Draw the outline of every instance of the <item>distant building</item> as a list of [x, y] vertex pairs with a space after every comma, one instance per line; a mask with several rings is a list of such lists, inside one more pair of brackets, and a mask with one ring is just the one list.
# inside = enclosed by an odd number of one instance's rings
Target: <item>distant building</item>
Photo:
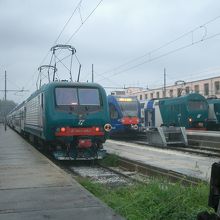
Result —
[[111, 95], [125, 95], [126, 94], [124, 90], [120, 90], [122, 91], [113, 91], [112, 90]]
[[111, 92], [111, 95], [132, 95], [133, 93], [137, 93], [143, 91], [143, 88], [141, 87], [129, 87], [127, 88], [123, 89], [125, 90], [116, 90]]
[[142, 92], [144, 89], [141, 87], [130, 87], [126, 88], [126, 91], [125, 91], [127, 95], [129, 95], [135, 93]]
[[180, 82], [174, 85], [168, 86], [167, 86], [165, 92], [163, 87], [152, 89], [144, 89], [138, 88], [140, 89], [129, 87], [131, 88], [127, 88], [126, 93], [128, 95], [133, 95], [137, 97], [140, 101], [142, 101], [154, 98], [173, 97], [177, 97], [186, 94], [195, 92], [200, 94], [207, 98], [213, 96], [217, 96], [215, 97], [220, 98], [220, 77], [213, 77], [211, 78], [194, 81], [189, 82], [179, 81]]

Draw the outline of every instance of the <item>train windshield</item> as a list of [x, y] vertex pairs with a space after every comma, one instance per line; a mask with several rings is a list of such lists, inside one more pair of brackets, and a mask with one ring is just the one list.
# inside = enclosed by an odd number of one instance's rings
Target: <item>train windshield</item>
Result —
[[85, 88], [87, 89], [78, 89], [79, 97], [79, 101], [80, 105], [98, 105], [99, 107], [100, 103], [100, 100], [99, 93], [98, 89], [89, 89]]
[[75, 88], [57, 88], [55, 89], [56, 97], [56, 103], [58, 106], [63, 105], [78, 105], [77, 89]]
[[100, 97], [99, 90], [95, 88], [75, 88], [61, 87], [55, 89], [56, 104], [59, 109], [76, 112], [89, 112], [99, 110], [101, 105], [100, 101]]
[[117, 100], [119, 104], [121, 110], [123, 114], [123, 116], [129, 116], [131, 117], [138, 116], [138, 103], [136, 99], [132, 98], [117, 98]]
[[206, 110], [207, 110], [207, 103], [205, 101], [201, 100], [189, 100], [188, 105], [188, 109], [191, 111]]

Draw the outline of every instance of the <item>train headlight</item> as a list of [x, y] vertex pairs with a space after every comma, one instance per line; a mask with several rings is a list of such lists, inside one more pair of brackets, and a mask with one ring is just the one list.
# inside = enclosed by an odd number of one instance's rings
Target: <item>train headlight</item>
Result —
[[67, 131], [66, 130], [66, 128], [65, 127], [61, 127], [60, 131], [63, 132]]
[[104, 130], [108, 132], [111, 131], [112, 127], [111, 124], [105, 124], [104, 126]]
[[190, 118], [188, 119], [190, 123], [192, 122], [192, 118]]
[[133, 127], [132, 128], [135, 130], [139, 129], [138, 128], [138, 125], [136, 124], [131, 126]]

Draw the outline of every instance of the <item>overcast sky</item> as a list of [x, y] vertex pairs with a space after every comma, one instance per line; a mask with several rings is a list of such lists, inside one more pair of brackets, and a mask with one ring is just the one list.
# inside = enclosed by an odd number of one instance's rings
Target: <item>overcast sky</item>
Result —
[[[124, 0], [103, 0], [91, 16], [85, 20], [101, 0], [82, 0], [71, 20], [56, 43], [65, 44], [74, 33], [74, 35], [69, 44], [76, 48], [76, 54], [82, 66], [81, 81], [91, 81], [91, 65], [94, 63], [95, 81], [106, 87], [141, 86], [155, 89], [163, 84], [163, 72], [165, 67], [167, 74], [167, 83], [172, 84], [178, 80], [190, 81], [220, 75], [220, 35], [213, 36], [220, 33], [220, 0], [153, 0], [138, 0], [134, 1]], [[79, 2], [74, 0], [65, 0], [61, 1], [55, 0], [0, 0], [0, 90], [4, 89], [4, 71], [7, 70], [8, 78], [8, 89], [25, 89], [30, 91], [21, 93], [8, 92], [8, 99], [20, 102], [29, 96], [36, 88], [36, 82], [38, 74], [37, 68], [43, 64], [49, 64], [51, 55], [49, 51], [54, 44], [58, 36]], [[68, 73], [62, 66], [58, 65], [59, 79], [69, 79]], [[76, 80], [79, 66], [78, 62], [74, 56], [73, 63], [73, 79]], [[154, 52], [154, 50], [191, 31], [192, 32], [170, 44]], [[67, 51], [59, 54], [60, 58], [67, 55]], [[65, 59], [64, 64], [69, 65], [71, 59]], [[0, 99], [4, 98], [4, 93], [0, 91]]]

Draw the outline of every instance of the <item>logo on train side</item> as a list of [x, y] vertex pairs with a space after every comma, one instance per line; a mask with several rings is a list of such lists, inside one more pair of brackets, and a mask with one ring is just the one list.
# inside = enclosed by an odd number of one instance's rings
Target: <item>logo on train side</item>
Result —
[[86, 120], [79, 120], [78, 125], [82, 126], [85, 121]]

